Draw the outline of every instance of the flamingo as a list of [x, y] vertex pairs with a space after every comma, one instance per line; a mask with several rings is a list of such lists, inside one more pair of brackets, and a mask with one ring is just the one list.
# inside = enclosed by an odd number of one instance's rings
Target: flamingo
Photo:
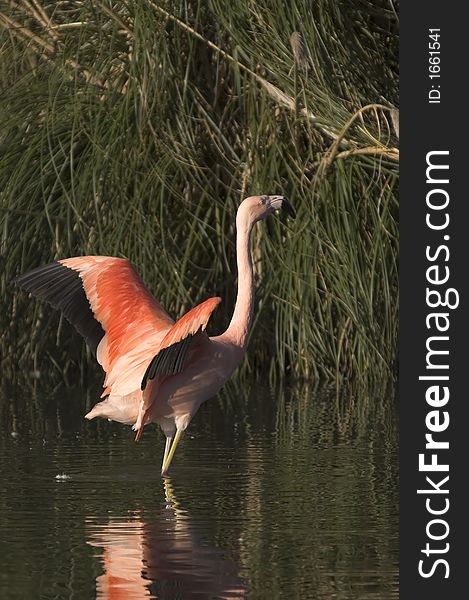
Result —
[[295, 211], [286, 197], [281, 195], [248, 196], [240, 205], [236, 214], [238, 286], [236, 303], [230, 324], [225, 332], [215, 337], [208, 337], [205, 330], [211, 315], [221, 301], [220, 297], [211, 297], [192, 309], [175, 322], [148, 290], [128, 259], [100, 256], [85, 256], [63, 259], [40, 267], [17, 278], [14, 282], [23, 290], [59, 309], [85, 339], [106, 374], [101, 400], [84, 417], [88, 419], [102, 417], [133, 426], [138, 441], [145, 425], [153, 422], [159, 425], [166, 438], [161, 475], [166, 477], [179, 441], [201, 404], [219, 391], [240, 364], [246, 351], [253, 313], [255, 293], [250, 245], [251, 232], [255, 223], [281, 209], [295, 219]]

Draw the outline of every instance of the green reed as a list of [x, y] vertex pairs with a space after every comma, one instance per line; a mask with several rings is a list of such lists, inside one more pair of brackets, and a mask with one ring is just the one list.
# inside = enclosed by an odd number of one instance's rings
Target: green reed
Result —
[[[225, 300], [210, 331], [220, 331], [228, 324], [236, 292], [235, 211], [244, 196], [261, 193], [285, 193], [299, 212], [295, 222], [272, 219], [258, 227], [252, 242], [258, 286], [257, 312], [244, 374], [268, 369], [273, 379], [287, 375], [371, 384], [394, 378], [397, 332], [397, 219], [398, 143], [393, 124], [397, 99], [397, 20], [392, 3], [332, 2], [250, 2], [217, 0], [180, 3], [143, 0], [126, 3], [86, 0], [79, 2], [10, 3], [0, 10], [0, 226], [2, 367], [72, 374], [85, 363], [84, 351], [67, 326], [49, 308], [13, 291], [10, 281], [18, 274], [54, 259], [83, 254], [103, 254], [130, 257], [153, 292], [175, 317], [213, 293]], [[296, 31], [297, 48], [289, 37]]]

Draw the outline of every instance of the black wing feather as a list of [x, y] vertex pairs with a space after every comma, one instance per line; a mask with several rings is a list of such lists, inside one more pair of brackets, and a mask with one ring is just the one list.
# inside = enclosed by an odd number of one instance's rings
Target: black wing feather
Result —
[[14, 283], [21, 289], [47, 302], [53, 307], [61, 311], [67, 319], [85, 339], [94, 355], [98, 345], [105, 333], [99, 321], [95, 318], [84, 290], [82, 281], [77, 271], [62, 265], [58, 261], [38, 268], [15, 279]]
[[201, 331], [201, 326], [195, 334], [190, 335], [185, 338], [158, 352], [152, 359], [147, 368], [141, 383], [141, 391], [145, 390], [148, 381], [158, 377], [177, 374], [182, 371], [189, 352], [190, 347], [195, 335]]

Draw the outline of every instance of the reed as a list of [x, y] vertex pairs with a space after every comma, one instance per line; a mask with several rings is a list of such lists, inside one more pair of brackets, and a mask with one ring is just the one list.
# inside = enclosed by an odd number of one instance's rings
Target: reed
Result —
[[271, 220], [256, 232], [254, 246], [259, 291], [256, 318], [244, 374], [269, 369], [272, 379], [288, 373], [296, 377], [355, 381], [366, 387], [394, 378], [397, 334], [397, 213], [398, 150], [397, 17], [390, 2], [337, 2], [330, 0], [284, 2], [171, 1], [139, 0], [129, 3], [78, 1], [7, 2], [0, 11], [0, 262], [2, 370], [31, 369], [72, 375], [86, 363], [84, 352], [68, 328], [50, 309], [13, 292], [10, 282], [18, 274], [50, 260], [80, 254], [104, 254], [129, 257], [162, 303], [176, 316], [213, 293], [225, 299], [212, 331], [226, 327], [234, 302], [236, 283], [234, 213], [243, 196], [261, 193], [286, 193], [299, 213], [295, 224]]

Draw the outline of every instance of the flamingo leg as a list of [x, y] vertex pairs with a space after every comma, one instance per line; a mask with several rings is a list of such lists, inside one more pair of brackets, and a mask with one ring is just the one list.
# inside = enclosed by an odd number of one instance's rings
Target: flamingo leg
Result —
[[163, 473], [164, 466], [168, 456], [171, 446], [173, 439], [172, 437], [167, 436], [166, 439], [164, 454], [164, 455], [162, 463], [162, 471]]
[[175, 452], [180, 439], [182, 435], [183, 431], [178, 429], [176, 433], [167, 457], [163, 464], [161, 475], [166, 477]]

